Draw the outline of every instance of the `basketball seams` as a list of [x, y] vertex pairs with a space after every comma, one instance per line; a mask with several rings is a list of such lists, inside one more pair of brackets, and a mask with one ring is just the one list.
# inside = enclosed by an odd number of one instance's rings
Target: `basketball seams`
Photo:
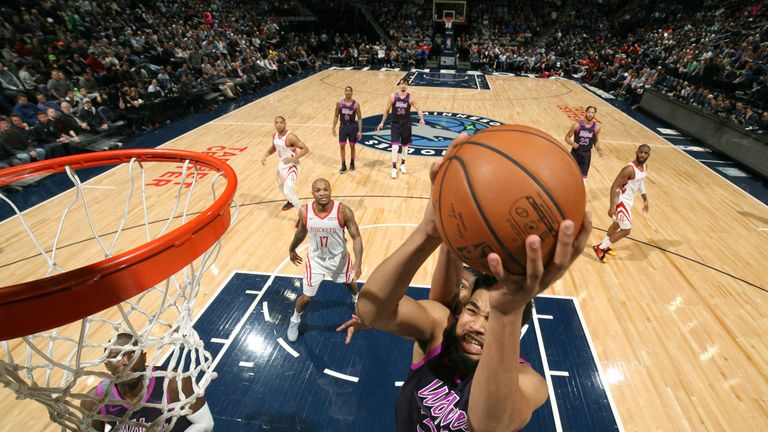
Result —
[[451, 244], [450, 239], [444, 225], [444, 219], [442, 215], [442, 200], [443, 186], [451, 163], [454, 158], [452, 157], [447, 159], [441, 167], [442, 175], [440, 179], [440, 183], [438, 187], [438, 201], [437, 206], [438, 218], [441, 225], [440, 229], [444, 235], [442, 237], [445, 242], [449, 244], [447, 245], [454, 250], [456, 250], [455, 246]]
[[[454, 156], [451, 160], [456, 160], [459, 164], [464, 174], [465, 181], [476, 208], [486, 227], [486, 228], [496, 242], [501, 248], [506, 256], [516, 265], [521, 269], [525, 269], [525, 265], [520, 262], [501, 240], [488, 219], [479, 202], [477, 195], [476, 195], [466, 166], [462, 158], [458, 156]], [[463, 144], [467, 144], [470, 142], [466, 142]]]
[[558, 202], [545, 185], [525, 167], [507, 154], [498, 149], [494, 148], [494, 147], [484, 143], [473, 141], [467, 141], [462, 145], [474, 145], [494, 152], [511, 162], [516, 166], [524, 173], [544, 192], [556, 209], [561, 219], [562, 220], [566, 219], [563, 211]]

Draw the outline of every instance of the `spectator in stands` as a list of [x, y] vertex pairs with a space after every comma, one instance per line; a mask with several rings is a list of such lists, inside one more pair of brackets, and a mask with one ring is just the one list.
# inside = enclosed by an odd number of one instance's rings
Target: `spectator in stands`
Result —
[[54, 101], [48, 101], [44, 93], [40, 92], [36, 93], [37, 107], [38, 111], [46, 111], [47, 113], [48, 108], [54, 108], [58, 112], [60, 112], [60, 107], [58, 103]]
[[96, 110], [92, 102], [89, 98], [85, 98], [78, 114], [78, 117], [82, 123], [85, 123], [90, 131], [98, 133], [103, 133], [109, 131], [109, 126]]
[[45, 158], [45, 152], [43, 148], [34, 148], [24, 134], [14, 129], [9, 122], [8, 117], [0, 117], [0, 147], [4, 148], [5, 153], [9, 153], [24, 164], [31, 161], [41, 160]]
[[68, 80], [66, 80], [64, 73], [57, 69], [53, 69], [51, 72], [51, 79], [48, 81], [47, 86], [50, 96], [62, 102], [66, 97], [68, 92], [71, 92], [72, 87]]
[[16, 97], [17, 103], [12, 110], [12, 114], [20, 117], [23, 121], [25, 123], [33, 126], [37, 121], [36, 114], [38, 110], [36, 105], [30, 104], [26, 95], [22, 93]]
[[32, 141], [35, 145], [43, 147], [49, 158], [62, 156], [69, 154], [68, 143], [70, 141], [69, 137], [59, 132], [54, 121], [49, 118], [47, 112], [42, 110], [37, 112], [37, 123], [31, 132]]

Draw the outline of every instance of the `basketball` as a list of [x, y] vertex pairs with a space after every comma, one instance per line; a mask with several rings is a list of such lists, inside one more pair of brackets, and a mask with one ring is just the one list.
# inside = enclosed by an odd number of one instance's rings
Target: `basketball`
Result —
[[466, 142], [451, 149], [439, 170], [432, 188], [432, 196], [437, 227], [443, 240], [464, 262], [477, 270], [491, 274], [486, 258], [493, 251], [500, 256], [505, 270], [515, 274], [524, 274], [526, 261], [525, 240], [531, 234], [540, 235], [542, 255], [545, 265], [551, 260], [554, 253], [559, 225], [565, 219], [572, 219], [578, 231], [585, 213], [585, 191], [580, 170], [572, 157], [562, 144], [548, 134], [535, 128], [519, 125], [503, 125], [485, 129], [471, 136]]

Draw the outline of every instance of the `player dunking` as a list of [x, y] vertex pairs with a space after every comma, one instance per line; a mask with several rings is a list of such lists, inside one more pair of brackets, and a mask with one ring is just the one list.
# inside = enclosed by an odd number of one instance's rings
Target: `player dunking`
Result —
[[309, 154], [310, 150], [295, 134], [287, 130], [287, 124], [285, 118], [281, 116], [277, 116], [274, 121], [276, 131], [272, 137], [272, 142], [265, 153], [261, 160], [262, 165], [266, 165], [267, 158], [272, 154], [277, 152], [279, 160], [277, 174], [277, 183], [278, 187], [286, 197], [288, 201], [283, 205], [282, 210], [288, 210], [295, 207], [300, 207], [300, 203], [295, 191], [295, 187], [298, 177], [300, 166], [299, 159]]
[[607, 255], [617, 255], [611, 246], [630, 234], [632, 222], [631, 211], [635, 195], [639, 192], [644, 200], [643, 211], [648, 213], [649, 203], [646, 193], [644, 181], [647, 175], [647, 167], [646, 162], [650, 155], [651, 147], [646, 144], [641, 144], [637, 150], [635, 160], [628, 163], [618, 174], [611, 187], [610, 206], [608, 212], [609, 217], [614, 219], [606, 235], [600, 244], [592, 246], [600, 262], [607, 263]]
[[408, 91], [408, 84], [407, 80], [403, 78], [398, 83], [400, 91], [392, 94], [389, 98], [384, 112], [381, 121], [376, 129], [378, 131], [382, 129], [389, 113], [392, 109], [391, 133], [392, 169], [391, 176], [393, 179], [397, 178], [397, 153], [399, 148], [402, 147], [402, 158], [400, 169], [403, 174], [407, 173], [405, 165], [408, 147], [412, 141], [410, 111], [411, 107], [417, 110], [420, 125], [425, 125], [423, 113], [417, 105], [413, 97]]
[[[588, 106], [586, 110], [584, 119], [574, 123], [568, 131], [565, 137], [566, 143], [571, 146], [571, 154], [575, 159], [581, 170], [583, 179], [585, 183], [587, 178], [591, 160], [591, 154], [593, 145], [597, 149], [599, 156], [603, 157], [603, 152], [599, 144], [599, 139], [600, 127], [594, 119], [597, 109], [593, 106]], [[575, 136], [575, 142], [571, 138]]]
[[[312, 183], [312, 193], [314, 200], [299, 209], [299, 219], [296, 232], [289, 249], [290, 260], [296, 265], [302, 264], [302, 258], [297, 254], [296, 249], [309, 233], [310, 237], [309, 249], [305, 269], [302, 294], [296, 301], [295, 310], [288, 327], [287, 336], [290, 342], [296, 341], [302, 313], [315, 295], [325, 275], [330, 275], [333, 281], [345, 283], [356, 303], [358, 291], [356, 282], [360, 275], [363, 252], [363, 243], [352, 209], [331, 198], [331, 184], [325, 179], [319, 178]], [[345, 228], [353, 240], [354, 262], [351, 264], [346, 245]]]
[[335, 107], [332, 131], [333, 135], [336, 136], [336, 125], [341, 115], [341, 120], [338, 133], [341, 159], [341, 164], [340, 174], [344, 174], [347, 170], [346, 161], [346, 143], [349, 142], [350, 148], [350, 170], [355, 172], [355, 153], [357, 141], [362, 138], [362, 115], [359, 103], [352, 98], [353, 90], [350, 85], [345, 88], [345, 97], [338, 102]]

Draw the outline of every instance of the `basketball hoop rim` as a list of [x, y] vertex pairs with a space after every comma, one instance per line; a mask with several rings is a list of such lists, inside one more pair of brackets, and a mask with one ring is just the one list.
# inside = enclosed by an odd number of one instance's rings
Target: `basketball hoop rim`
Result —
[[76, 321], [133, 297], [174, 274], [209, 249], [228, 229], [231, 219], [230, 208], [237, 186], [236, 172], [225, 161], [206, 154], [191, 151], [167, 149], [133, 149], [100, 152], [46, 160], [0, 170], [0, 187], [34, 176], [64, 171], [67, 166], [77, 169], [130, 162], [134, 158], [140, 162], [182, 162], [187, 160], [220, 173], [227, 178], [227, 184], [221, 195], [206, 209], [183, 225], [159, 237], [137, 247], [101, 261], [46, 278], [0, 287], [0, 340], [6, 340], [36, 333]]

